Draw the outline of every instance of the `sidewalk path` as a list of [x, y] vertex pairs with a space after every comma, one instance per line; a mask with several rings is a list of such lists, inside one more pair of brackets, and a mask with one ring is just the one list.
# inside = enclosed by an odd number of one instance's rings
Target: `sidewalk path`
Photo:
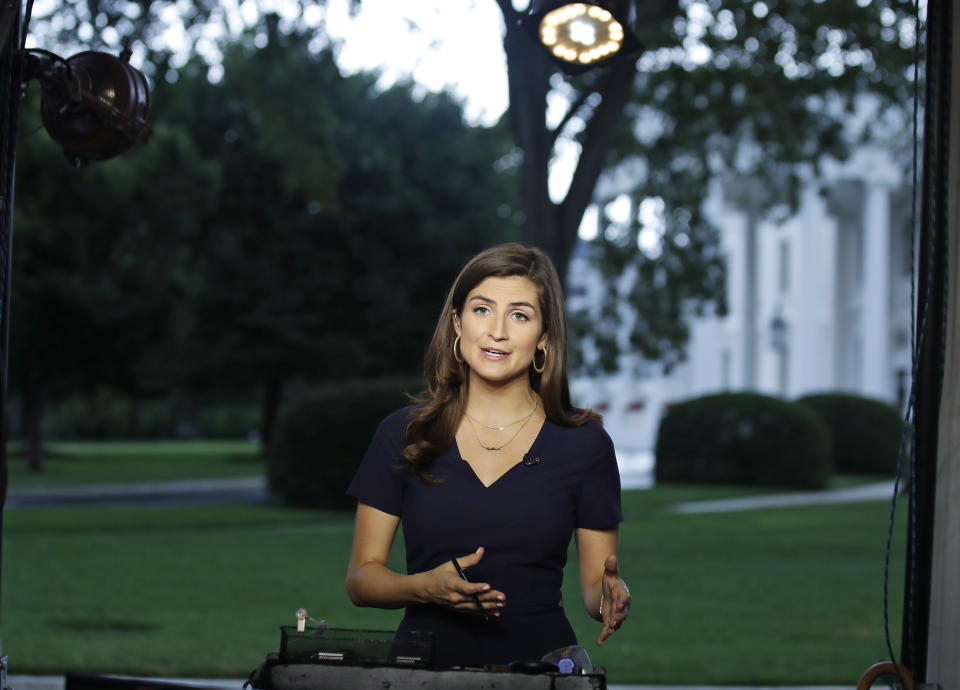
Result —
[[[230, 478], [115, 484], [18, 488], [9, 491], [4, 509], [48, 507], [62, 505], [107, 505], [178, 506], [207, 503], [265, 502], [270, 499], [265, 477]], [[771, 494], [739, 498], [675, 503], [669, 510], [674, 513], [687, 514], [740, 511], [744, 510], [892, 499], [893, 481], [888, 481], [844, 489], [791, 493]]]
[[11, 489], [8, 493], [5, 508], [49, 507], [59, 505], [115, 505], [132, 504], [140, 506], [181, 505], [198, 503], [253, 502], [267, 501], [268, 497], [265, 477], [248, 477], [135, 483], [35, 487]]
[[892, 499], [894, 482], [888, 481], [843, 489], [777, 494], [739, 498], [677, 503], [671, 508], [671, 512], [686, 514], [728, 512], [766, 508], [789, 507], [822, 504], [829, 504]]

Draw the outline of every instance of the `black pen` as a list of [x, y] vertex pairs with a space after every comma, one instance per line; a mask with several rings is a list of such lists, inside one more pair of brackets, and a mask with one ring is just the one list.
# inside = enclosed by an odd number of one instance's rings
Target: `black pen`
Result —
[[[463, 570], [456, 559], [452, 557], [451, 562], [455, 568], [458, 574], [465, 582], [469, 582]], [[481, 602], [477, 593], [473, 593], [473, 597], [479, 609], [483, 614], [486, 619], [486, 614], [483, 608], [482, 602]]]

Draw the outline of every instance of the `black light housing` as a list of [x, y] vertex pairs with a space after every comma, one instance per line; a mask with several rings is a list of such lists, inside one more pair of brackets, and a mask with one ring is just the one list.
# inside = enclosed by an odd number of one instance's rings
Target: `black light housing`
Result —
[[585, 2], [571, 2], [563, 0], [540, 0], [532, 3], [530, 11], [522, 21], [525, 26], [548, 51], [564, 71], [573, 74], [578, 73], [642, 49], [641, 45], [631, 32], [633, 3], [629, 0], [593, 0]]
[[150, 92], [145, 76], [129, 64], [130, 51], [125, 51], [118, 57], [95, 51], [86, 51], [65, 59], [43, 50], [27, 50], [25, 54], [24, 81], [35, 78], [40, 81], [42, 91], [41, 106], [42, 121], [52, 139], [62, 146], [68, 159], [78, 166], [94, 161], [112, 158], [126, 151], [135, 144], [146, 142], [152, 132], [147, 122], [150, 103]]

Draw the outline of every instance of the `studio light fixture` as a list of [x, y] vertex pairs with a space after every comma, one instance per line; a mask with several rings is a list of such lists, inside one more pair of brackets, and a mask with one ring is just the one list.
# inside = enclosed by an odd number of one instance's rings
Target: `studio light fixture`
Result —
[[552, 0], [542, 0], [533, 4], [524, 22], [565, 71], [575, 73], [606, 62], [640, 48], [639, 43], [629, 30], [629, 12], [630, 2], [619, 1], [567, 2]]
[[130, 52], [125, 50], [119, 57], [96, 51], [86, 51], [65, 59], [45, 50], [27, 49], [24, 53], [24, 84], [35, 78], [41, 85], [41, 119], [48, 133], [63, 149], [66, 156], [75, 165], [80, 166], [89, 162], [112, 158], [130, 149], [134, 144], [146, 142], [152, 132], [147, 121], [150, 105], [150, 94], [145, 75], [129, 64]]
[[584, 3], [571, 3], [558, 8], [546, 14], [540, 23], [539, 32], [541, 42], [558, 58], [573, 63], [588, 65], [613, 55], [620, 50], [624, 36], [623, 26], [616, 20], [610, 12], [596, 5], [588, 5]]

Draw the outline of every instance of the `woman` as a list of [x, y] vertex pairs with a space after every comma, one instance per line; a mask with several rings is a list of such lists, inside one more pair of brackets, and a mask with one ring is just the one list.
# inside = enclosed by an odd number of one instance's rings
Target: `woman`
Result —
[[[425, 358], [427, 392], [419, 404], [393, 413], [381, 423], [347, 493], [359, 499], [347, 578], [347, 590], [355, 605], [407, 609], [399, 631], [420, 630], [435, 633], [435, 666], [481, 666], [540, 659], [548, 651], [577, 643], [561, 602], [562, 572], [572, 534], [576, 539], [583, 604], [591, 617], [602, 622], [598, 644], [614, 633], [627, 617], [631, 599], [617, 567], [618, 524], [621, 520], [619, 477], [612, 444], [595, 413], [571, 406], [566, 369], [566, 325], [563, 297], [556, 271], [543, 251], [509, 243], [481, 252], [462, 269], [448, 295]], [[403, 524], [408, 576], [396, 573], [386, 566], [399, 523]]]

